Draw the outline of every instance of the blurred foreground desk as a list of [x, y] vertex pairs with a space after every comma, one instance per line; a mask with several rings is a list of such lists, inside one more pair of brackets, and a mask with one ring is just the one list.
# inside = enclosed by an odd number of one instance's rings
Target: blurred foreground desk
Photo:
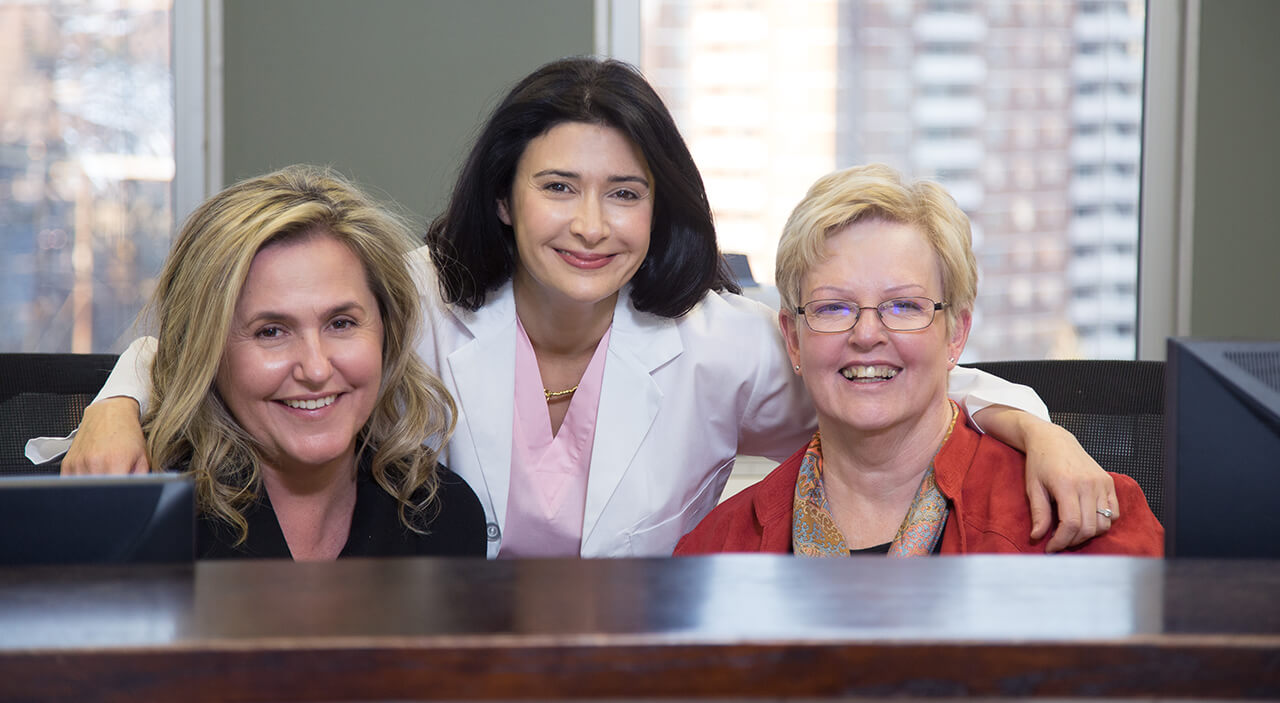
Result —
[[1097, 557], [994, 557], [820, 561], [755, 555], [669, 560], [575, 561], [359, 560], [326, 564], [266, 562], [203, 563], [190, 567], [0, 569], [0, 700], [340, 700], [766, 697], [770, 698], [975, 696], [1280, 698], [1280, 562], [1163, 561]]

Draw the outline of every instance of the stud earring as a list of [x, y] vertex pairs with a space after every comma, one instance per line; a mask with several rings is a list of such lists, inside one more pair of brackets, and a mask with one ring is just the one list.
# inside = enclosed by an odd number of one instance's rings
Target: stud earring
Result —
[[796, 364], [792, 366], [794, 367], [793, 368], [796, 373], [800, 373], [800, 365]]
[[953, 357], [949, 357], [948, 361], [950, 362], [948, 363], [955, 363], [956, 361], [957, 360]]

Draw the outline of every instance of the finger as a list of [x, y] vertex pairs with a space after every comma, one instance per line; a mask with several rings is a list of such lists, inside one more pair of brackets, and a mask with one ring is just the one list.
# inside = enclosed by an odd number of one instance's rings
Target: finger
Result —
[[73, 441], [72, 445], [63, 457], [60, 463], [60, 471], [61, 475], [74, 476], [84, 475], [88, 473], [83, 460], [79, 451], [79, 446]]
[[1053, 514], [1052, 507], [1047, 493], [1042, 486], [1037, 485], [1027, 489], [1027, 494], [1031, 518], [1031, 526], [1030, 539], [1034, 541], [1043, 538], [1052, 526]]
[[103, 460], [88, 467], [85, 473], [96, 475], [124, 475], [132, 473], [132, 462], [126, 460], [114, 459]]
[[1103, 499], [1092, 484], [1082, 487], [1080, 494], [1079, 507], [1081, 518], [1081, 528], [1067, 546], [1077, 546], [1100, 534], [1098, 521], [1102, 517], [1098, 511], [1098, 507], [1102, 504]]
[[149, 463], [145, 455], [141, 455], [136, 457], [129, 473], [136, 474], [144, 474], [149, 473], [150, 470]]
[[1105, 492], [1107, 503], [1112, 512], [1111, 521], [1113, 522], [1119, 519], [1121, 515], [1117, 493], [1116, 492], [1114, 479], [1110, 474], [1106, 474], [1107, 483]]
[[1114, 496], [1104, 498], [1098, 509], [1098, 535], [1105, 534], [1113, 525], [1118, 518], [1118, 512]]
[[1110, 518], [1103, 512], [1111, 509], [1108, 504], [1104, 501], [1101, 506], [1095, 511], [1098, 515], [1097, 520], [1097, 535], [1105, 534], [1111, 527], [1114, 517], [1114, 511], [1112, 511]]
[[1060, 551], [1073, 544], [1083, 528], [1083, 520], [1080, 502], [1076, 500], [1058, 501], [1058, 524], [1053, 536], [1046, 546], [1046, 553], [1052, 553]]

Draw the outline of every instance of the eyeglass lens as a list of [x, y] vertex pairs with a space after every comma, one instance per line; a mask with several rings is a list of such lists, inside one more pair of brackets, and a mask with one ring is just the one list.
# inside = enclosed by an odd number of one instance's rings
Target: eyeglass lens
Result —
[[928, 326], [932, 322], [935, 310], [935, 303], [932, 299], [920, 297], [905, 297], [884, 301], [874, 308], [861, 308], [853, 303], [845, 301], [813, 301], [805, 306], [804, 311], [807, 323], [817, 332], [839, 332], [851, 329], [858, 320], [862, 309], [875, 309], [886, 328], [896, 331], [914, 331]]

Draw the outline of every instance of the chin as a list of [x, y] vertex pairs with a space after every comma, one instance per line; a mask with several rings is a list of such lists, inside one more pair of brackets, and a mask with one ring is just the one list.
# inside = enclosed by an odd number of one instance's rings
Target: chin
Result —
[[831, 414], [835, 427], [839, 430], [861, 433], [871, 433], [889, 430], [911, 419], [910, 415], [888, 408], [880, 407], [864, 408], [842, 408], [840, 412]]
[[296, 447], [284, 452], [287, 460], [299, 465], [310, 466], [321, 466], [354, 456], [354, 447], [352, 442], [342, 443], [335, 442], [331, 445], [314, 445], [303, 447]]

